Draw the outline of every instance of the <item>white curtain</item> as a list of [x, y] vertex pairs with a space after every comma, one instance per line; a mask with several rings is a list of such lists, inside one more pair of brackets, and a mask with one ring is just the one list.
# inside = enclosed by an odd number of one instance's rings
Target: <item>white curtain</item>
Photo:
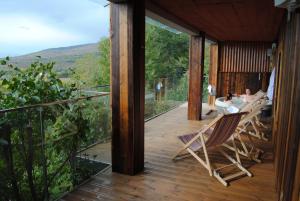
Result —
[[267, 92], [267, 95], [268, 99], [272, 101], [273, 99], [274, 86], [275, 76], [275, 68], [273, 68], [271, 75], [269, 84]]

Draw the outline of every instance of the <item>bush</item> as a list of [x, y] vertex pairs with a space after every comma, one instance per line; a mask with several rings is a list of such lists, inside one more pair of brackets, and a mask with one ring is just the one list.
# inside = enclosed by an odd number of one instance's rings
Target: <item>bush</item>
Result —
[[[108, 104], [101, 99], [96, 100], [70, 101], [63, 103], [47, 105], [18, 109], [8, 112], [1, 112], [0, 118], [0, 200], [35, 200], [56, 199], [61, 193], [71, 189], [93, 172], [87, 168], [81, 170], [78, 164], [77, 153], [80, 147], [88, 145], [102, 138], [109, 138], [110, 128], [110, 115], [109, 110], [105, 109]], [[9, 63], [9, 58], [7, 58], [0, 63], [11, 70], [1, 74], [0, 90], [0, 109], [16, 108], [30, 105], [47, 103], [62, 100], [73, 100], [76, 96], [76, 84], [64, 85], [53, 70], [54, 63], [42, 63], [38, 61], [34, 62], [30, 67], [23, 69], [14, 66]]]

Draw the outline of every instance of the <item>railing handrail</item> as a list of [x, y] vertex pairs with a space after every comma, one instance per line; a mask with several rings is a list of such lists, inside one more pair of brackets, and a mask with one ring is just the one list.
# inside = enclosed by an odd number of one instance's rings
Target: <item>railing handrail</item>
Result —
[[109, 92], [103, 92], [103, 93], [91, 96], [83, 96], [78, 98], [72, 99], [59, 100], [57, 101], [47, 103], [43, 103], [31, 105], [19, 107], [13, 108], [8, 109], [0, 110], [0, 114], [5, 113], [17, 111], [27, 109], [37, 108], [40, 107], [45, 107], [60, 104], [75, 102], [77, 102], [81, 100], [86, 100], [95, 98], [105, 96], [107, 96], [111, 93]]

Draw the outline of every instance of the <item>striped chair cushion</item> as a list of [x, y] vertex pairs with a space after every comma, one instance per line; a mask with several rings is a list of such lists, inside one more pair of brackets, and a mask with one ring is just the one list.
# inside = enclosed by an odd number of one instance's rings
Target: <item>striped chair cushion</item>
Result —
[[[198, 133], [196, 132], [188, 134], [185, 135], [179, 136], [178, 135], [179, 140], [180, 140], [185, 144], [186, 144], [195, 137]], [[199, 139], [194, 141], [189, 147], [191, 150], [195, 151], [199, 150], [202, 146], [200, 139], [199, 137]], [[210, 128], [203, 134], [205, 135], [209, 137], [209, 135], [214, 131], [212, 130], [214, 129]]]

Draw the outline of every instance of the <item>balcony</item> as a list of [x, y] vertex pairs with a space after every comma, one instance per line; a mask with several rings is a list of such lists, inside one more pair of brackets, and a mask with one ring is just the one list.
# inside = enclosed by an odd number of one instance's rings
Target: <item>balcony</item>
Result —
[[[272, 147], [271, 142], [255, 141], [265, 152], [263, 156], [263, 163], [259, 164], [255, 163], [243, 158], [242, 163], [254, 174], [254, 178], [246, 177], [231, 182], [230, 188], [222, 186], [217, 180], [210, 176], [205, 168], [192, 157], [175, 162], [170, 159], [181, 145], [175, 136], [186, 133], [193, 132], [209, 122], [213, 117], [213, 113], [204, 120], [200, 121], [189, 121], [186, 119], [187, 109], [187, 104], [184, 104], [160, 116], [145, 123], [145, 167], [144, 171], [134, 176], [125, 175], [112, 172], [110, 167], [94, 176], [90, 180], [62, 198], [61, 200], [148, 200], [210, 200], [214, 201], [219, 200], [238, 201], [243, 200], [247, 201], [254, 200], [272, 201], [276, 200], [276, 196], [274, 188], [275, 183], [273, 161]], [[99, 144], [86, 151], [90, 155], [95, 153], [100, 157], [97, 159], [106, 161], [110, 160], [110, 144]], [[214, 162], [223, 163], [224, 159], [218, 153], [210, 155]], [[207, 113], [208, 109], [207, 105], [203, 103], [203, 114]]]
[[[300, 16], [299, 8], [285, 10], [274, 6], [274, 2], [270, 0], [262, 1], [232, 1], [228, 0], [210, 1], [148, 0], [144, 1], [110, 0], [111, 12], [111, 77], [112, 143], [102, 141], [96, 145], [97, 138], [80, 140], [75, 136], [80, 136], [78, 131], [96, 119], [81, 118], [88, 113], [83, 112], [85, 104], [75, 105], [64, 102], [55, 106], [46, 104], [31, 108], [13, 109], [11, 115], [2, 113], [0, 121], [10, 116], [11, 121], [2, 128], [0, 142], [5, 163], [0, 162], [0, 169], [6, 170], [1, 174], [0, 191], [0, 199], [7, 200], [52, 200], [57, 198], [64, 200], [202, 200], [210, 201], [221, 200], [233, 201], [238, 200], [263, 200], [298, 201], [300, 185], [299, 110], [299, 86], [300, 75], [299, 71], [300, 27]], [[253, 173], [254, 177], [250, 178], [246, 177], [231, 182], [228, 188], [224, 187], [216, 180], [193, 158], [172, 162], [171, 157], [180, 146], [176, 136], [197, 130], [212, 119], [213, 115], [202, 118], [201, 114], [207, 114], [207, 109], [202, 98], [204, 75], [204, 48], [206, 40], [211, 42], [211, 56], [209, 82], [217, 88], [217, 98], [231, 91], [241, 94], [249, 86], [253, 92], [266, 88], [272, 68], [274, 73], [273, 122], [269, 122], [267, 131], [272, 134], [272, 142], [256, 141], [255, 144], [265, 151], [262, 157], [264, 163], [254, 163], [242, 157], [242, 164]], [[145, 106], [145, 14], [190, 35], [188, 107], [183, 105], [151, 120], [144, 124]], [[79, 114], [79, 119], [75, 118], [71, 122], [77, 131], [61, 138], [48, 139], [46, 125], [53, 123], [55, 118], [45, 121], [45, 115], [54, 116], [58, 113], [68, 115], [71, 120], [74, 113]], [[218, 154], [213, 152], [210, 158], [219, 165], [226, 162]], [[13, 167], [12, 152], [16, 153], [17, 163], [23, 167], [19, 169]], [[90, 179], [84, 180], [97, 172], [101, 162], [107, 166]], [[36, 182], [31, 182], [34, 166], [39, 177]], [[54, 168], [49, 164], [60, 160], [60, 165]], [[50, 128], [62, 135], [66, 129], [56, 130], [51, 126]], [[59, 192], [65, 192], [73, 190], [62, 197], [57, 196]], [[28, 198], [22, 198], [22, 192], [32, 195]], [[82, 163], [91, 165], [81, 171]], [[58, 123], [62, 125], [70, 122], [62, 120]], [[94, 126], [102, 131], [97, 122], [90, 129]], [[30, 141], [23, 141], [26, 134]], [[4, 192], [14, 198], [3, 196]], [[64, 106], [70, 112], [64, 113]], [[54, 109], [44, 109], [49, 106]]]

